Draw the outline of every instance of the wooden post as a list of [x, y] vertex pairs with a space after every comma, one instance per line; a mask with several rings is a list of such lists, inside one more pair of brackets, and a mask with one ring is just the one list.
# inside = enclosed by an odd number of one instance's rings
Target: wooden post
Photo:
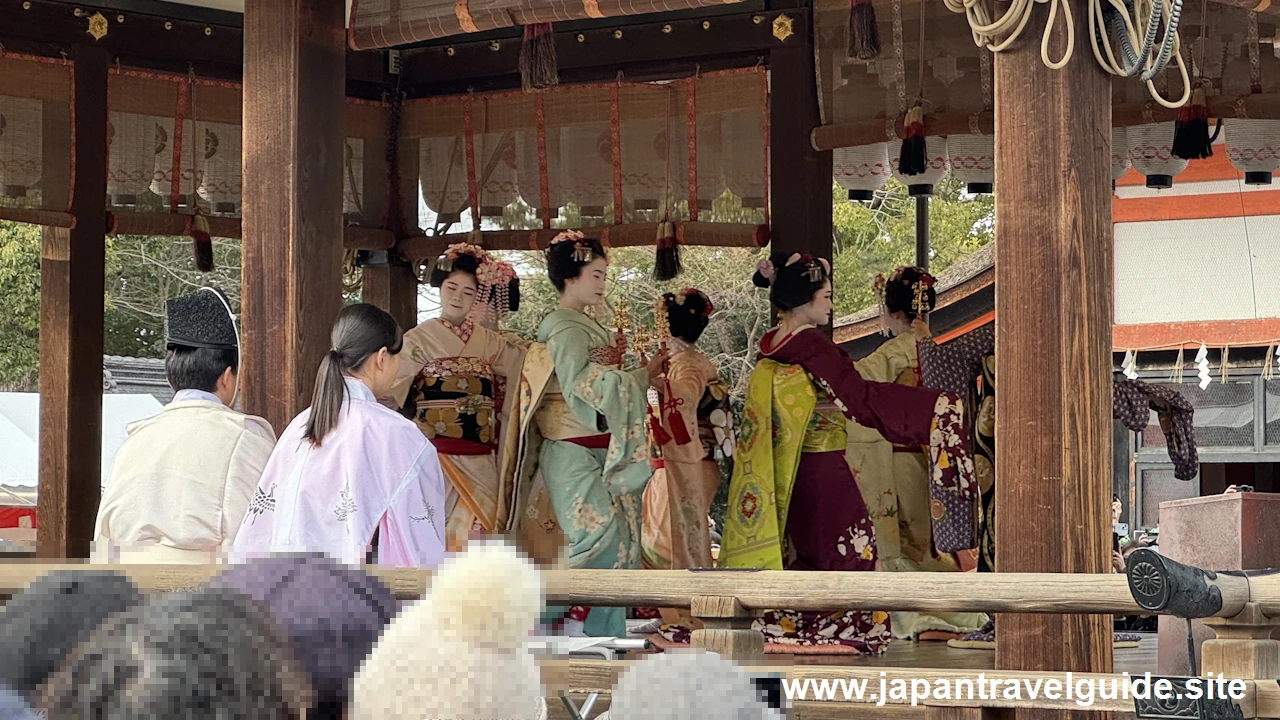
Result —
[[1214, 630], [1215, 638], [1204, 641], [1201, 650], [1201, 661], [1200, 676], [1210, 673], [1220, 674], [1229, 679], [1261, 679], [1274, 680], [1280, 677], [1280, 642], [1271, 638], [1272, 633], [1280, 622], [1264, 615], [1258, 605], [1250, 602], [1240, 614], [1231, 618], [1206, 618], [1203, 622]]
[[[833, 180], [832, 153], [815, 151], [810, 142], [811, 131], [821, 124], [816, 71], [813, 59], [812, 30], [806, 22], [797, 22], [794, 35], [779, 48], [770, 52], [770, 162], [771, 250], [776, 252], [805, 253], [830, 260], [833, 254]], [[786, 7], [792, 3], [784, 3], [773, 7]]]
[[754, 614], [743, 608], [736, 598], [721, 596], [694, 596], [691, 600], [691, 615], [702, 622], [703, 628], [693, 630], [690, 643], [692, 647], [698, 647], [720, 654], [741, 664], [763, 656], [763, 634], [752, 628]]
[[342, 220], [345, 60], [343, 6], [326, 0], [258, 0], [247, 4], [244, 17], [242, 330], [243, 334], [241, 385], [245, 412], [263, 416], [280, 432], [297, 413], [308, 406], [317, 366], [329, 346], [329, 333], [341, 305]]
[[[106, 49], [80, 44], [73, 49], [74, 73], [74, 116], [67, 118], [64, 111], [45, 121], [46, 149], [73, 137], [75, 168], [71, 210], [77, 220], [74, 229], [45, 228], [42, 238], [40, 302], [40, 436], [37, 554], [40, 558], [88, 558], [101, 489], [101, 434], [103, 371], [107, 146], [107, 82], [109, 58]], [[67, 153], [66, 147], [46, 157], [46, 164], [58, 172], [47, 175], [43, 186], [65, 198]], [[62, 131], [73, 125], [74, 133], [48, 133], [60, 124]]]
[[363, 284], [361, 292], [362, 301], [375, 305], [390, 313], [405, 331], [417, 325], [417, 304], [418, 280], [411, 268], [401, 263], [394, 262], [386, 265], [372, 265], [364, 267], [362, 271]]
[[[995, 58], [996, 222], [1001, 236], [996, 246], [997, 400], [996, 562], [998, 571], [1109, 573], [1112, 440], [1111, 345], [1113, 262], [1109, 160], [1111, 129], [1111, 80], [1079, 42], [1069, 63], [1058, 71], [1042, 63], [1038, 30]], [[997, 622], [997, 669], [1109, 672], [1112, 667], [1111, 616], [1053, 616], [1001, 615]], [[1019, 710], [1019, 718], [1065, 717], [1084, 713]], [[1076, 38], [1089, 38], [1087, 13], [1074, 14]], [[1048, 19], [1047, 7], [1037, 6], [1028, 28], [1043, 28]], [[1060, 58], [1064, 42], [1059, 32], [1048, 53]]]

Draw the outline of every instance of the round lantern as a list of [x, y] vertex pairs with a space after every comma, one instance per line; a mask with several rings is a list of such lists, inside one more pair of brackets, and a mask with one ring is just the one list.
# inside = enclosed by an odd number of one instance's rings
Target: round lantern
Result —
[[199, 171], [197, 194], [212, 205], [212, 213], [222, 215], [233, 215], [237, 213], [241, 197], [241, 126], [221, 123], [200, 123], [198, 127], [198, 146], [202, 151], [196, 160]]
[[833, 167], [836, 182], [847, 191], [850, 200], [864, 202], [873, 201], [875, 192], [883, 186], [890, 174], [887, 142], [857, 147], [838, 148], [833, 151]]
[[1280, 120], [1245, 119], [1240, 118], [1224, 122], [1223, 133], [1228, 159], [1235, 168], [1245, 174], [1245, 183], [1251, 185], [1271, 185], [1273, 172], [1280, 170]]
[[43, 108], [40, 100], [0, 96], [0, 196], [11, 198], [25, 198], [28, 189], [39, 181], [42, 170], [41, 139], [43, 115]]
[[464, 145], [461, 137], [450, 135], [421, 138], [419, 153], [419, 179], [424, 202], [431, 211], [436, 214], [439, 223], [456, 223], [460, 221], [461, 212], [468, 207], [469, 199]]
[[992, 193], [995, 178], [994, 169], [994, 135], [959, 134], [947, 137], [947, 149], [951, 170], [956, 179], [966, 183], [968, 193]]
[[107, 127], [108, 141], [108, 165], [107, 192], [112, 205], [118, 207], [137, 206], [139, 195], [149, 192], [152, 178], [157, 141], [156, 134], [156, 118], [132, 113], [111, 112]]
[[1132, 166], [1129, 156], [1125, 128], [1121, 127], [1112, 127], [1111, 146], [1111, 172], [1114, 190], [1116, 182], [1126, 174]]
[[890, 162], [892, 174], [894, 178], [907, 185], [910, 197], [931, 196], [935, 185], [943, 179], [948, 169], [947, 146], [946, 138], [939, 136], [926, 136], [925, 141], [926, 162], [924, 173], [908, 176], [902, 175], [899, 170], [900, 162], [901, 142], [895, 141], [890, 148], [891, 154]]
[[1187, 168], [1187, 161], [1173, 156], [1171, 149], [1174, 133], [1174, 122], [1170, 122], [1133, 126], [1126, 129], [1126, 136], [1130, 160], [1134, 169], [1146, 177], [1146, 187], [1156, 189], [1165, 189], [1173, 187], [1173, 178]]

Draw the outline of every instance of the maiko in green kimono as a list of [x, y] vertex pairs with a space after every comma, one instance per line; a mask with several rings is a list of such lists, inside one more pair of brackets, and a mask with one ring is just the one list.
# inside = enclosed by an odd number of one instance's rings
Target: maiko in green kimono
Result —
[[[576, 233], [561, 233], [547, 251], [548, 276], [561, 294], [561, 307], [545, 318], [538, 329], [538, 342], [529, 348], [521, 380], [520, 445], [517, 455], [517, 487], [526, 488], [515, 501], [526, 551], [545, 560], [554, 545], [567, 544], [567, 557], [560, 558], [568, 568], [641, 568], [641, 523], [643, 491], [652, 473], [646, 429], [647, 393], [651, 379], [661, 374], [666, 354], [654, 356], [646, 367], [626, 372], [620, 368], [622, 351], [611, 343], [609, 334], [582, 311], [603, 301], [608, 258], [599, 242]], [[549, 608], [546, 620], [554, 623], [564, 618], [565, 633], [595, 636], [625, 636], [625, 617], [622, 608]]]

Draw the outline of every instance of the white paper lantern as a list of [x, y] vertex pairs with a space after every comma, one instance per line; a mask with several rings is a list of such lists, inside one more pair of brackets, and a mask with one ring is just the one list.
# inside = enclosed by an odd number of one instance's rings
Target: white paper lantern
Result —
[[40, 100], [0, 96], [0, 196], [12, 198], [24, 198], [28, 190], [40, 180], [42, 169], [42, 136], [43, 106]]
[[1112, 127], [1111, 154], [1111, 172], [1114, 190], [1116, 181], [1126, 175], [1132, 166], [1129, 156], [1125, 127]]
[[875, 192], [881, 188], [891, 174], [889, 163], [887, 142], [855, 147], [838, 148], [833, 151], [833, 168], [836, 182], [847, 191], [850, 200], [865, 202], [873, 200]]
[[966, 183], [967, 191], [971, 193], [992, 193], [995, 178], [994, 167], [994, 135], [959, 134], [947, 137], [948, 157], [952, 173], [959, 180]]
[[461, 212], [467, 207], [469, 201], [468, 184], [463, 139], [459, 136], [423, 137], [419, 142], [419, 179], [424, 202], [431, 211], [437, 215], [438, 222], [455, 223], [459, 221]]
[[220, 215], [235, 215], [238, 211], [241, 198], [241, 126], [221, 123], [205, 123], [201, 122], [197, 129], [202, 153], [197, 160], [198, 175], [197, 194], [212, 205], [212, 213]]
[[156, 117], [122, 112], [111, 112], [108, 123], [108, 165], [107, 192], [112, 206], [121, 207], [137, 206], [140, 196], [148, 192], [151, 184], [157, 143]]
[[1174, 177], [1186, 169], [1188, 162], [1171, 154], [1171, 147], [1174, 135], [1174, 121], [1129, 127], [1126, 131], [1126, 136], [1130, 160], [1134, 169], [1146, 177], [1146, 187], [1156, 189], [1166, 189], [1172, 187]]
[[926, 162], [924, 172], [916, 175], [906, 176], [899, 172], [901, 141], [893, 141], [890, 148], [890, 163], [893, 177], [907, 185], [909, 195], [913, 197], [932, 195], [934, 186], [943, 179], [948, 169], [947, 142], [944, 136], [926, 136]]
[[1245, 183], [1251, 185], [1271, 185], [1273, 172], [1280, 170], [1280, 121], [1236, 118], [1223, 123], [1223, 133], [1228, 159], [1235, 168], [1245, 174]]

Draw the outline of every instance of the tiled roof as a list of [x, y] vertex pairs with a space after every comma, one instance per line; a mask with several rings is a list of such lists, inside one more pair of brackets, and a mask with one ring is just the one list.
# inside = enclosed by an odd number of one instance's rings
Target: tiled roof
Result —
[[130, 394], [150, 394], [162, 404], [167, 404], [172, 400], [174, 393], [169, 386], [165, 370], [165, 363], [163, 359], [103, 356], [104, 376], [103, 390], [107, 393]]

